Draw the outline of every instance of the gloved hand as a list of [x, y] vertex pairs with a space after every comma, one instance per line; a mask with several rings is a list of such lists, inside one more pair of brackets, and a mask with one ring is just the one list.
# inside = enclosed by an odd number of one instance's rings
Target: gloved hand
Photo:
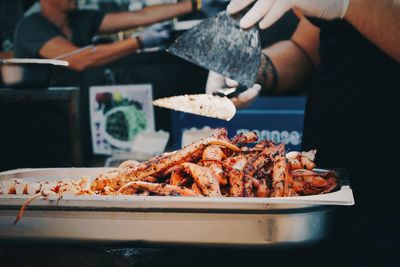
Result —
[[[243, 16], [240, 22], [240, 26], [243, 28], [249, 28], [259, 22], [259, 27], [262, 29], [266, 29], [274, 23], [289, 10], [293, 8], [297, 8], [301, 10], [304, 15], [321, 18], [322, 19], [330, 20], [340, 18], [344, 18], [348, 8], [350, 0], [257, 0], [253, 7]], [[256, 0], [232, 0], [228, 6], [227, 11], [232, 14], [236, 13], [245, 8]]]
[[168, 29], [168, 25], [164, 24], [158, 23], [144, 29], [139, 35], [140, 36], [133, 36], [138, 39], [140, 46], [141, 49], [145, 48], [156, 47], [166, 41], [170, 38], [170, 32]]
[[[220, 89], [229, 88], [235, 88], [239, 86], [237, 82], [231, 79], [223, 77], [223, 76], [214, 72], [210, 71], [207, 81], [206, 88], [206, 94], [212, 94]], [[261, 90], [261, 86], [258, 84], [254, 84], [253, 87], [249, 88], [235, 97], [231, 98], [230, 99], [238, 109], [242, 109], [250, 105], [254, 101], [256, 100]]]
[[234, 103], [234, 104], [236, 108], [241, 109], [242, 109], [248, 106], [256, 100], [261, 90], [261, 86], [258, 84], [254, 84], [253, 87], [249, 88], [245, 91], [239, 94], [238, 96], [229, 99]]

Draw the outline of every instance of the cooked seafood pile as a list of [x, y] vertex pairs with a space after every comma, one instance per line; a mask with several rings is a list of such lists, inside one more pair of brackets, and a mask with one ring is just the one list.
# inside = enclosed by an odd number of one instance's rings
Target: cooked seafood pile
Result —
[[238, 135], [229, 140], [226, 129], [218, 129], [210, 136], [200, 140], [175, 152], [163, 154], [141, 163], [134, 161], [126, 161], [113, 171], [101, 174], [92, 181], [88, 177], [72, 180], [49, 181], [30, 183], [19, 180], [2, 181], [0, 187], [2, 194], [25, 194], [38, 196], [57, 195], [61, 197], [66, 194], [79, 195], [149, 195], [182, 196], [237, 197], [285, 197], [309, 195], [326, 193], [334, 191], [338, 186], [338, 182], [334, 172], [322, 172], [314, 170], [315, 166], [314, 160], [316, 151], [300, 152], [286, 152], [283, 144], [276, 144], [267, 140], [258, 141], [258, 136], [253, 132]]

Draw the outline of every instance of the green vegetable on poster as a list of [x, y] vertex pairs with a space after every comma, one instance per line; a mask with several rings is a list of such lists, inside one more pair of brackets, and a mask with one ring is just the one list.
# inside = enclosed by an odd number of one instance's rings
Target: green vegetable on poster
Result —
[[106, 120], [106, 132], [111, 136], [116, 139], [123, 141], [130, 141], [135, 137], [137, 133], [147, 128], [147, 123], [145, 113], [134, 105], [126, 106], [119, 107], [113, 110], [107, 115]]

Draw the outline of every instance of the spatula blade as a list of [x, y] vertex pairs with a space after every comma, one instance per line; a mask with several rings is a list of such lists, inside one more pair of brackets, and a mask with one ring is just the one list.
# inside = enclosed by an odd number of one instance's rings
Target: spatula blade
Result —
[[205, 94], [199, 94], [195, 95], [183, 95], [164, 98], [158, 99], [153, 101], [153, 105], [174, 110], [208, 117], [215, 118], [228, 121], [234, 117], [236, 113], [236, 109], [234, 105], [228, 98], [224, 97], [216, 96]]
[[213, 17], [206, 19], [196, 26], [182, 34], [167, 50], [168, 52], [207, 69], [212, 70], [224, 76], [232, 79], [249, 88], [254, 85], [260, 64], [261, 47], [261, 43], [258, 29], [256, 27], [246, 30], [241, 29], [239, 23], [239, 19], [230, 15], [225, 10]]

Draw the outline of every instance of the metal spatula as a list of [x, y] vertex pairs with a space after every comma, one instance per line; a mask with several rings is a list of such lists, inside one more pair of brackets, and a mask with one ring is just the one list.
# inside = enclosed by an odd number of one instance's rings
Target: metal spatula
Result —
[[153, 105], [174, 110], [209, 117], [220, 119], [228, 121], [232, 119], [236, 113], [236, 109], [233, 103], [226, 97], [222, 97], [213, 95], [203, 94], [199, 94], [195, 95], [186, 95], [176, 96], [158, 99], [153, 101]]
[[207, 69], [212, 70], [224, 76], [235, 80], [240, 84], [249, 88], [253, 86], [255, 82], [260, 63], [261, 45], [259, 30], [255, 27], [246, 30], [240, 29], [239, 20], [243, 13], [233, 16], [224, 11], [219, 13], [215, 16], [207, 19], [183, 34], [171, 45], [167, 51], [177, 56]]

